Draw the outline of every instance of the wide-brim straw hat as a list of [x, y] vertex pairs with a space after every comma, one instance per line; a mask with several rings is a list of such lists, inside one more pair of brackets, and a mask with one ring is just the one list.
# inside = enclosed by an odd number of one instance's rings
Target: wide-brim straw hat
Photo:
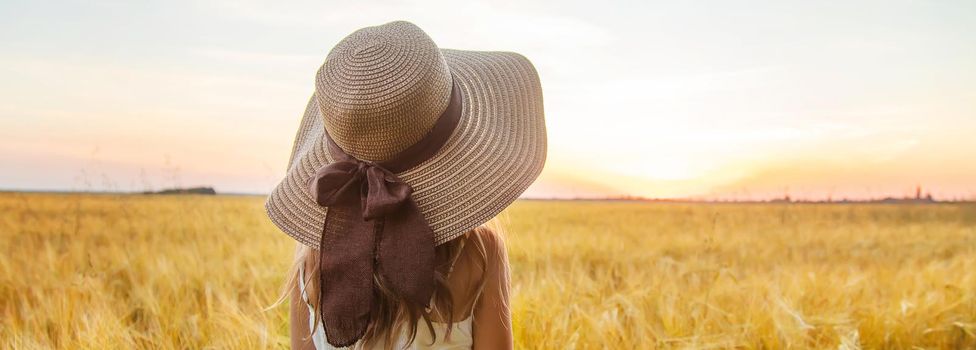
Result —
[[542, 171], [546, 155], [546, 134], [541, 86], [537, 72], [529, 60], [517, 53], [441, 49], [418, 27], [408, 22], [399, 21], [358, 30], [341, 41], [329, 54], [316, 76], [316, 89], [307, 106], [296, 136], [286, 176], [272, 191], [265, 205], [273, 224], [298, 241], [313, 248], [319, 247], [328, 208], [318, 205], [308, 187], [309, 180], [320, 167], [337, 161], [329, 152], [325, 133], [348, 154], [367, 162], [383, 162], [423, 138], [446, 108], [453, 88], [461, 95], [461, 111], [458, 123], [448, 140], [433, 156], [414, 167], [395, 175], [413, 188], [412, 197], [433, 232], [435, 245], [446, 242], [490, 220], [518, 198]]

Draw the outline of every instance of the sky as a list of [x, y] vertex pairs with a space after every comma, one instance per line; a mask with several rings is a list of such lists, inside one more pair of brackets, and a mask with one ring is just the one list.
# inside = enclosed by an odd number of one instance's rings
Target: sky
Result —
[[941, 199], [976, 198], [976, 1], [564, 1], [252, 1], [246, 0], [160, 1], [0, 1], [0, 190], [137, 191], [202, 185], [215, 187], [219, 192], [266, 193], [282, 178], [300, 116], [314, 88], [314, 75], [332, 46], [355, 29], [403, 19], [419, 25], [443, 48], [519, 52], [534, 62], [542, 82], [549, 142], [548, 162], [541, 176], [524, 196], [569, 198], [623, 196], [708, 199], [766, 199], [785, 195], [809, 199], [872, 198], [913, 194], [917, 185]]

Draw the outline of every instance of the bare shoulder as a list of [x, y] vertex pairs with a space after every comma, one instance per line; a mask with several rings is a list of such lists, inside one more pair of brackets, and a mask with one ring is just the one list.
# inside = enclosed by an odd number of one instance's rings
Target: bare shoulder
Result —
[[474, 236], [486, 252], [487, 265], [477, 301], [474, 310], [474, 324], [473, 335], [475, 342], [475, 349], [485, 348], [490, 349], [512, 349], [512, 342], [511, 308], [509, 304], [510, 288], [510, 281], [505, 243], [505, 238], [502, 233], [486, 229], [474, 231]]
[[464, 238], [466, 241], [456, 265], [454, 274], [463, 275], [471, 279], [476, 284], [484, 277], [486, 273], [489, 274], [500, 267], [506, 266], [506, 251], [504, 237], [499, 233], [491, 229], [482, 226], [469, 231]]
[[463, 238], [463, 248], [455, 262], [448, 278], [448, 283], [457, 313], [453, 316], [455, 320], [460, 320], [471, 314], [484, 289], [488, 285], [493, 285], [492, 280], [499, 279], [499, 272], [507, 268], [507, 261], [505, 257], [505, 246], [503, 236], [485, 227], [479, 227], [465, 234]]
[[474, 247], [481, 251], [479, 253], [488, 260], [490, 266], [493, 260], [497, 260], [506, 256], [506, 249], [505, 240], [503, 234], [487, 227], [482, 226], [473, 230], [470, 234], [469, 239], [475, 242]]

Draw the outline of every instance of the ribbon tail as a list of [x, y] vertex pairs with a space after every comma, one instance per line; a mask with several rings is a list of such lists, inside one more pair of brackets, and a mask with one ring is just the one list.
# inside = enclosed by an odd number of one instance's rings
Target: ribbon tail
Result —
[[414, 303], [428, 307], [434, 291], [435, 282], [434, 269], [435, 254], [433, 233], [413, 199], [409, 198], [402, 203], [400, 208], [384, 216], [382, 229], [378, 234], [379, 245], [376, 254], [378, 261], [378, 271], [389, 284], [390, 288]]
[[352, 345], [364, 335], [368, 326], [373, 306], [373, 289], [372, 284], [374, 264], [375, 236], [373, 223], [363, 220], [358, 202], [351, 206], [331, 206], [328, 211], [320, 247], [320, 316], [323, 322], [327, 340], [332, 346], [343, 347]]

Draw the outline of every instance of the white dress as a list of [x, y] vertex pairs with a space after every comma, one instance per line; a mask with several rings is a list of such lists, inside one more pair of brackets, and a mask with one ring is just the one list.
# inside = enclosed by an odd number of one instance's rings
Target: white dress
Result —
[[[416, 337], [413, 343], [408, 347], [404, 347], [408, 337], [404, 334], [396, 340], [397, 344], [392, 348], [397, 349], [419, 350], [423, 349], [438, 350], [472, 349], [473, 345], [472, 326], [472, 315], [465, 319], [455, 323], [449, 339], [445, 339], [445, 335], [448, 328], [447, 323], [432, 322], [434, 330], [437, 336], [436, 342], [432, 342], [433, 337], [425, 323], [418, 324]], [[308, 297], [305, 292], [304, 269], [300, 268], [300, 275], [299, 282], [303, 298], [309, 310], [309, 329], [312, 329], [312, 338], [314, 346], [318, 350], [344, 349], [367, 350], [362, 344], [357, 343], [350, 347], [342, 348], [335, 348], [327, 342], [324, 328], [321, 322], [315, 324], [315, 311], [308, 302]], [[384, 343], [374, 345], [372, 349], [385, 349]]]

